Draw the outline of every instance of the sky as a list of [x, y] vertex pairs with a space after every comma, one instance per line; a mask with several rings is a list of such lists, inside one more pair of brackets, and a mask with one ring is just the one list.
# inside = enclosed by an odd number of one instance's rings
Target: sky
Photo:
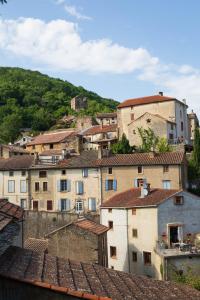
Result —
[[200, 0], [185, 1], [181, 0], [65, 0], [8, 0], [8, 4], [0, 6], [0, 66], [15, 66], [42, 72], [51, 76], [69, 81], [74, 84], [95, 92], [104, 97], [112, 98], [121, 102], [126, 99], [156, 94], [161, 90], [166, 95], [175, 97], [181, 100], [186, 99], [190, 112], [192, 108], [200, 117], [200, 62], [199, 58], [200, 48]]

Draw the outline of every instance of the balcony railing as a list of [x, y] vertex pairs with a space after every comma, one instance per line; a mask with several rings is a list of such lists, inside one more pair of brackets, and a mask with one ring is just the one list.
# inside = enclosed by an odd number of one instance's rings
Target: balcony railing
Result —
[[154, 249], [157, 254], [164, 256], [173, 256], [189, 254], [196, 254], [200, 255], [200, 247], [193, 245], [195, 244], [185, 243], [174, 243], [171, 245], [170, 246], [166, 244], [167, 243], [161, 241], [157, 241]]

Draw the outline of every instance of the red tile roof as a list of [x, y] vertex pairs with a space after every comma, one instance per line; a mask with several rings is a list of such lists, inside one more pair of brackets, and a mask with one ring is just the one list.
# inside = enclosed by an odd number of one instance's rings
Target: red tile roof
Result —
[[5, 216], [0, 214], [0, 231], [2, 231], [8, 224], [12, 222], [12, 218], [8, 217]]
[[89, 231], [97, 235], [102, 235], [100, 234], [104, 233], [109, 230], [109, 228], [105, 226], [92, 221], [87, 219], [80, 219], [72, 223], [73, 224], [77, 226], [82, 229]]
[[163, 202], [165, 200], [180, 192], [182, 190], [177, 190], [157, 189], [152, 189], [149, 194], [145, 197], [144, 198], [140, 198], [141, 194], [141, 189], [139, 188], [133, 188], [126, 191], [117, 194], [108, 199], [106, 202], [101, 205], [101, 208], [114, 207], [130, 208], [135, 207], [141, 207], [156, 206]]
[[153, 117], [154, 117], [154, 116], [159, 118], [169, 123], [176, 124], [176, 122], [174, 122], [165, 118], [164, 117], [159, 115], [160, 114], [154, 114], [147, 112], [146, 112], [139, 117], [135, 119], [128, 124], [128, 126], [133, 123], [136, 122], [136, 121], [142, 119], [146, 114], [148, 116], [149, 115]]
[[6, 159], [0, 159], [0, 170], [16, 170], [29, 169], [31, 166], [34, 160], [34, 157], [30, 155], [27, 155], [23, 156], [14, 156], [10, 158]]
[[123, 166], [144, 165], [142, 166], [149, 165], [179, 165], [183, 163], [185, 159], [185, 155], [184, 152], [168, 152], [164, 153], [141, 153], [123, 154], [119, 154], [108, 157], [107, 158], [97, 159], [95, 163], [96, 166]]
[[75, 132], [73, 131], [66, 131], [68, 130], [60, 132], [51, 132], [42, 134], [35, 137], [33, 139], [30, 143], [27, 144], [27, 146], [32, 145], [42, 144], [57, 143], [64, 141], [68, 138], [72, 136], [74, 136]]
[[72, 295], [76, 298], [80, 298], [94, 300], [126, 300], [137, 299], [143, 300], [147, 299], [162, 300], [170, 300], [179, 299], [186, 300], [190, 299], [195, 300], [200, 300], [200, 292], [185, 285], [176, 284], [171, 282], [161, 281], [150, 279], [144, 276], [139, 276], [105, 268], [99, 265], [83, 263], [52, 256], [45, 254], [36, 253], [29, 250], [16, 247], [9, 247], [0, 258], [0, 275], [5, 278], [16, 280], [20, 282], [30, 284], [37, 287], [49, 289], [55, 292], [68, 295]]
[[117, 118], [117, 112], [114, 112], [110, 113], [99, 113], [95, 116], [100, 119], [109, 118]]
[[163, 102], [175, 100], [180, 102], [184, 105], [185, 105], [184, 103], [176, 99], [176, 98], [164, 96], [158, 95], [154, 95], [152, 96], [148, 96], [139, 98], [135, 98], [126, 100], [120, 104], [119, 103], [118, 108], [122, 108], [127, 107], [141, 105], [149, 104]]
[[48, 250], [48, 239], [40, 239], [32, 238], [28, 238], [24, 243], [24, 248], [29, 249], [33, 251], [34, 251], [38, 252], [43, 253]]
[[4, 199], [0, 199], [0, 214], [13, 219], [20, 220], [24, 217], [23, 216], [24, 210], [20, 207], [19, 206], [9, 202], [8, 201]]
[[85, 130], [81, 132], [81, 135], [85, 136], [88, 135], [94, 135], [102, 133], [113, 132], [117, 131], [117, 125], [115, 124], [111, 124], [113, 125], [108, 125], [100, 126], [102, 125], [93, 126], [88, 129]]

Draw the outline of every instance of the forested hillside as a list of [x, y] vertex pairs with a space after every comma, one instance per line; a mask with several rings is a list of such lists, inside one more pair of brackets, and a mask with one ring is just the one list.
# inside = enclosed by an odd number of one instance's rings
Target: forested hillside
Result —
[[107, 112], [115, 110], [118, 103], [111, 99], [102, 98], [95, 93], [84, 89], [83, 87], [77, 87], [70, 83], [59, 79], [52, 78], [39, 72], [35, 71], [26, 70], [18, 68], [11, 68], [1, 67], [0, 71], [0, 142], [2, 143], [12, 142], [19, 136], [20, 128], [31, 128], [33, 132], [45, 131], [57, 123], [55, 122], [64, 115], [72, 114], [76, 115], [76, 113], [70, 109], [70, 99], [77, 95], [82, 95], [88, 97], [88, 109], [80, 112], [79, 114], [88, 115], [94, 115], [98, 112]]

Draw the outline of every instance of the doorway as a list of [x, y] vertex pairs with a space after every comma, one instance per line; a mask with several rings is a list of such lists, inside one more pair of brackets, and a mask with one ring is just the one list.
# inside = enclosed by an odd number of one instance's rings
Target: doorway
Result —
[[169, 227], [170, 233], [170, 245], [172, 245], [172, 243], [177, 243], [179, 242], [178, 235], [178, 226], [171, 226]]

